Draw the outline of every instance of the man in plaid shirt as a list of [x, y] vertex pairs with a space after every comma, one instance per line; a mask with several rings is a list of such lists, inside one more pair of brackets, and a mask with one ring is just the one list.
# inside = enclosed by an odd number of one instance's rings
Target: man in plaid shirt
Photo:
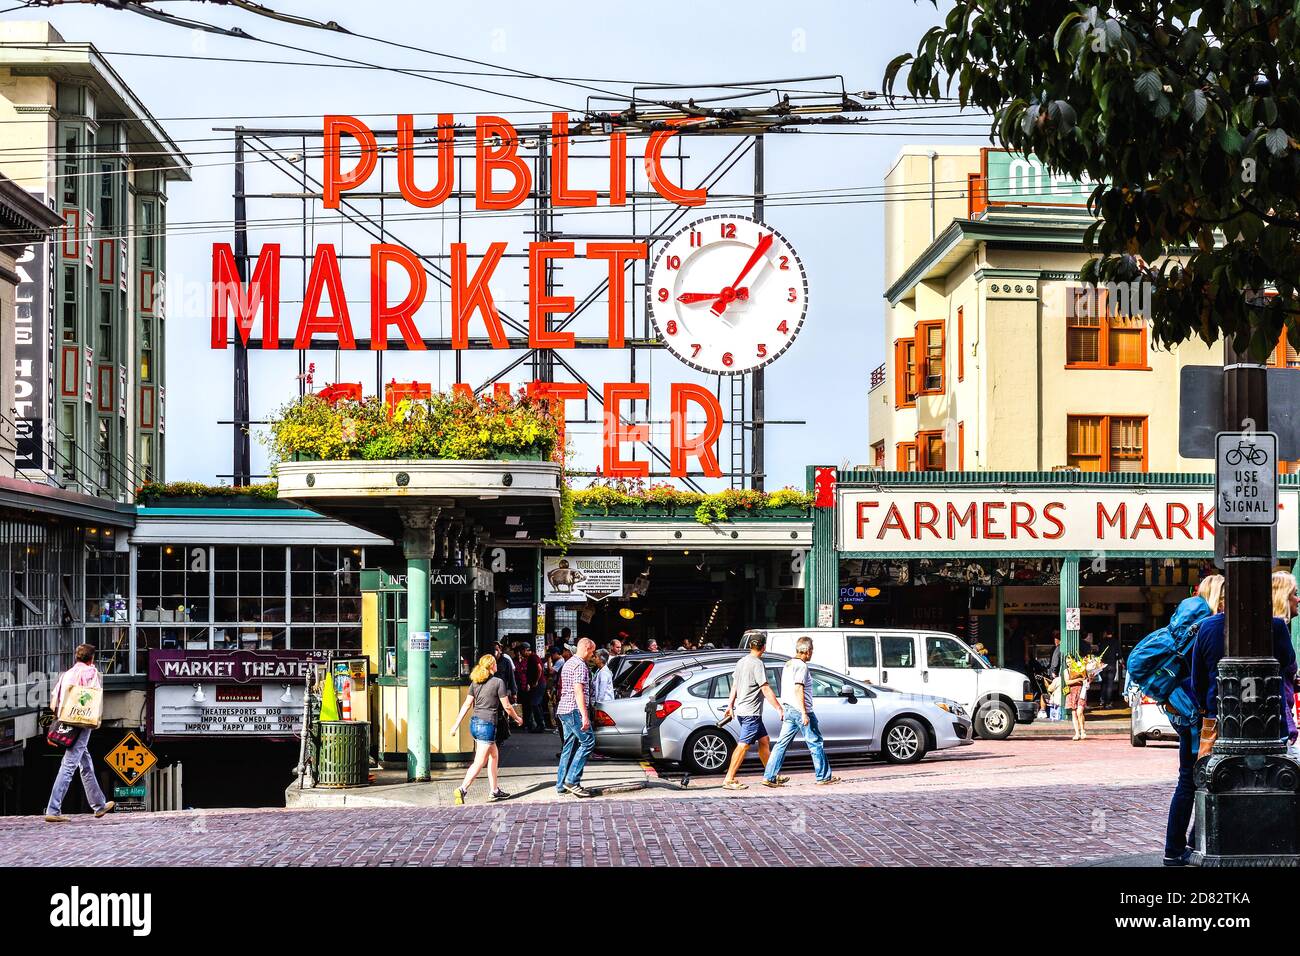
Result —
[[578, 642], [576, 653], [565, 662], [560, 675], [560, 691], [556, 712], [564, 733], [564, 741], [559, 760], [556, 783], [557, 794], [567, 792], [581, 798], [588, 798], [594, 795], [580, 784], [585, 765], [595, 745], [595, 734], [592, 728], [589, 708], [592, 701], [591, 673], [587, 662], [595, 652], [595, 643], [586, 637]]

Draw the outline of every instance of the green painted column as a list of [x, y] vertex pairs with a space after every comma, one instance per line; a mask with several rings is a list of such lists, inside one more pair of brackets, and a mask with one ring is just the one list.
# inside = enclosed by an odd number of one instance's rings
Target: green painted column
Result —
[[411, 508], [403, 511], [404, 537], [403, 543], [407, 564], [407, 627], [408, 643], [406, 661], [408, 781], [426, 781], [430, 779], [431, 746], [429, 737], [430, 717], [430, 661], [429, 646], [430, 612], [429, 579], [438, 508]]
[[[1297, 649], [1297, 653], [1300, 654], [1300, 616], [1292, 618], [1290, 622], [1291, 639], [1293, 647]], [[1300, 580], [1300, 557], [1298, 557], [1292, 568], [1292, 574]]]
[[1062, 673], [1066, 673], [1065, 659], [1069, 656], [1078, 656], [1080, 647], [1080, 633], [1078, 629], [1069, 630], [1066, 626], [1066, 609], [1071, 607], [1080, 608], [1079, 567], [1079, 557], [1071, 556], [1062, 559], [1060, 572], [1059, 627], [1062, 638]]
[[[829, 604], [832, 609], [832, 624], [836, 623], [839, 591], [839, 570], [838, 553], [835, 546], [835, 527], [836, 509], [832, 507], [815, 507], [811, 508], [813, 526], [812, 547], [806, 559], [804, 600], [805, 608], [805, 627], [816, 627], [818, 605]], [[807, 491], [816, 494], [815, 481], [817, 466], [808, 466], [806, 471]]]
[[1017, 669], [1021, 662], [1008, 663], [1005, 656], [1005, 635], [1004, 594], [1003, 585], [995, 586], [995, 618], [997, 657], [998, 667], [1005, 668]]
[[407, 556], [407, 594], [408, 642], [416, 635], [424, 635], [422, 650], [410, 644], [407, 656], [407, 725], [408, 781], [425, 781], [430, 779], [430, 743], [429, 739], [430, 671], [428, 643], [430, 607], [428, 586], [431, 560], [427, 557]]

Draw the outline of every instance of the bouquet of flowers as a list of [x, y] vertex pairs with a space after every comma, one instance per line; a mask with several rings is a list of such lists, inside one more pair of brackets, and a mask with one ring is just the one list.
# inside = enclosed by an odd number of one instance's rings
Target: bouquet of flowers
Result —
[[1067, 657], [1067, 664], [1071, 678], [1084, 677], [1090, 682], [1108, 665], [1102, 660], [1105, 650], [1099, 655], [1086, 655], [1080, 658]]

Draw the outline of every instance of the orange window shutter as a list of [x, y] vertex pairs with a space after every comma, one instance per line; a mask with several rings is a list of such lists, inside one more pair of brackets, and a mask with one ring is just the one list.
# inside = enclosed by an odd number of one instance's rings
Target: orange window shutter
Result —
[[964, 450], [964, 422], [958, 422], [958, 470], [965, 471]]
[[957, 362], [957, 373], [959, 382], [964, 380], [964, 312], [963, 307], [958, 307], [957, 312], [957, 347], [958, 351]]

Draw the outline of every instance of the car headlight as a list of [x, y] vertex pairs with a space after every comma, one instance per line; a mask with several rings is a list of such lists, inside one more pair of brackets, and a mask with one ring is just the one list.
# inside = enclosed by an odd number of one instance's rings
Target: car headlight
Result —
[[966, 717], [967, 715], [963, 707], [955, 701], [940, 700], [936, 702], [936, 706], [945, 711], [959, 717]]

